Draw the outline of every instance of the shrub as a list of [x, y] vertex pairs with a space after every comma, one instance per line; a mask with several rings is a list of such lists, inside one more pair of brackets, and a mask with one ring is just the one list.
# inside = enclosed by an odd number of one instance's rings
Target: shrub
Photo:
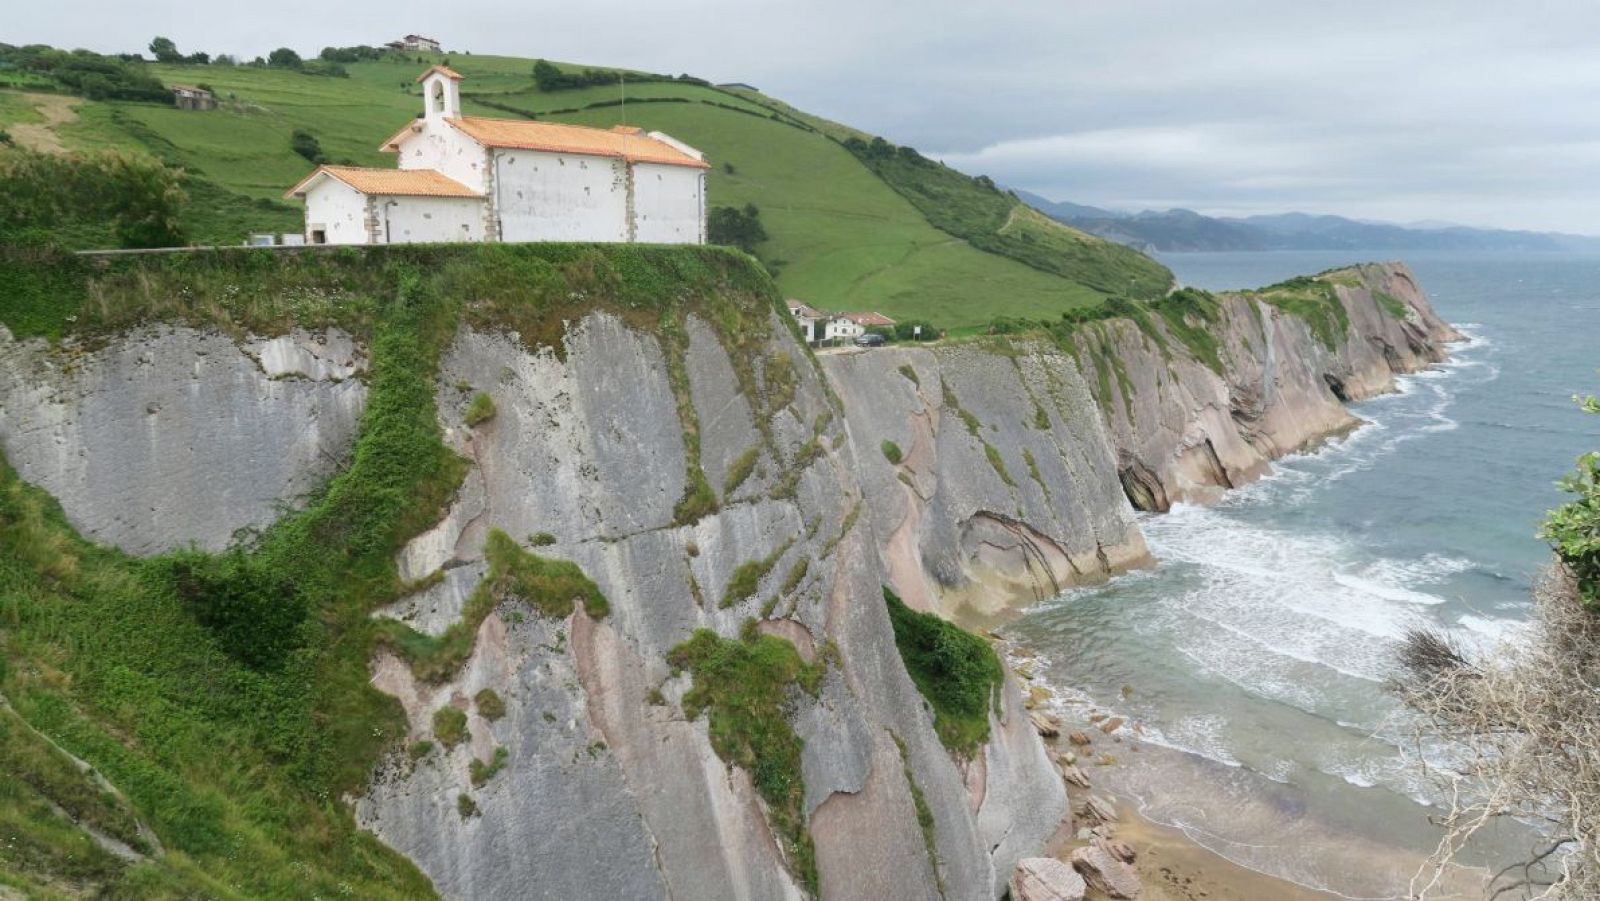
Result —
[[795, 539], [791, 538], [764, 558], [744, 562], [735, 569], [719, 606], [725, 608], [742, 601], [755, 594], [761, 581], [772, 569], [793, 544]]
[[752, 445], [743, 452], [731, 465], [724, 481], [724, 496], [731, 496], [748, 478], [754, 470], [760, 454], [760, 445]]
[[[1575, 472], [1561, 480], [1560, 487], [1575, 498], [1550, 512], [1542, 526], [1541, 536], [1550, 542], [1558, 557], [1572, 572], [1578, 594], [1584, 604], [1593, 610], [1600, 610], [1600, 450], [1580, 456]], [[1600, 415], [1600, 398], [1591, 396], [1580, 402], [1584, 412]]]
[[6, 234], [49, 234], [52, 230], [109, 226], [120, 246], [130, 248], [178, 246], [185, 242], [179, 219], [186, 197], [180, 186], [180, 174], [147, 157], [136, 156], [115, 151], [60, 156], [16, 148], [0, 156], [0, 245]]
[[902, 452], [898, 445], [893, 441], [885, 439], [881, 444], [881, 450], [885, 458], [892, 464], [897, 465], [902, 462], [903, 456]]
[[467, 715], [461, 710], [449, 704], [434, 711], [432, 725], [434, 736], [447, 748], [452, 748], [464, 740], [467, 734]]
[[464, 422], [469, 427], [475, 427], [494, 418], [497, 411], [493, 399], [486, 392], [477, 392], [472, 398], [464, 413]]
[[429, 740], [420, 740], [411, 744], [408, 748], [408, 755], [411, 760], [415, 761], [427, 756], [434, 749], [434, 743]]
[[883, 591], [900, 656], [913, 682], [934, 710], [934, 729], [949, 750], [964, 757], [972, 755], [990, 736], [990, 711], [997, 709], [1004, 676], [1000, 660], [986, 641], [933, 614], [912, 611], [887, 586]]
[[269, 669], [280, 667], [301, 641], [301, 629], [307, 618], [307, 604], [289, 575], [276, 571], [258, 557], [248, 555], [240, 548], [212, 556], [198, 551], [181, 551], [155, 561], [150, 565], [165, 577], [194, 618], [210, 630], [226, 653], [251, 667]]
[[485, 688], [477, 693], [474, 700], [479, 714], [491, 722], [496, 721], [504, 717], [506, 710], [504, 701], [493, 689]]
[[328, 160], [321, 150], [319, 141], [314, 135], [304, 129], [296, 129], [291, 133], [290, 148], [297, 154], [311, 162], [319, 165], [324, 163]]
[[544, 547], [553, 545], [557, 543], [557, 538], [551, 533], [546, 531], [535, 533], [529, 537], [529, 541], [532, 546], [539, 547]]
[[754, 204], [748, 204], [742, 208], [726, 207], [714, 207], [707, 216], [707, 231], [709, 243], [738, 247], [748, 253], [754, 254], [757, 246], [769, 238], [761, 222], [759, 210]]
[[297, 52], [290, 48], [281, 47], [272, 51], [268, 56], [266, 62], [269, 67], [277, 68], [300, 69], [303, 64], [303, 60]]
[[467, 793], [460, 793], [457, 799], [457, 807], [458, 813], [463, 820], [479, 815], [480, 811], [473, 799]]
[[469, 762], [469, 773], [472, 784], [475, 788], [483, 786], [504, 768], [510, 754], [504, 746], [497, 746], [494, 751], [491, 760], [487, 763], [475, 758]]

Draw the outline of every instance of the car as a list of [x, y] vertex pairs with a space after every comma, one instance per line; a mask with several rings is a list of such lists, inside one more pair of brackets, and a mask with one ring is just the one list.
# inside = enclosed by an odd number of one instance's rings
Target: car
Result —
[[885, 344], [885, 337], [880, 334], [869, 333], [858, 336], [855, 340], [856, 345], [862, 347], [877, 347]]

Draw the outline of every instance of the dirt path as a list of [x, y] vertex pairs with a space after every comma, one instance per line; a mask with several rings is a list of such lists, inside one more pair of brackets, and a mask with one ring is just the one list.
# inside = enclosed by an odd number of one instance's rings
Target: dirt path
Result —
[[16, 143], [26, 148], [49, 153], [66, 153], [66, 148], [56, 131], [58, 126], [73, 122], [79, 119], [74, 107], [80, 102], [76, 97], [53, 94], [22, 94], [23, 98], [32, 103], [44, 119], [44, 123], [22, 123], [11, 126], [9, 131]]

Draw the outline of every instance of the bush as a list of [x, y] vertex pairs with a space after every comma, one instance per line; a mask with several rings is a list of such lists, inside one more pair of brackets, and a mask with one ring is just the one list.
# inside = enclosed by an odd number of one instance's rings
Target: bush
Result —
[[760, 221], [758, 208], [751, 203], [742, 208], [724, 207], [713, 207], [707, 218], [708, 239], [710, 243], [737, 247], [754, 255], [756, 246], [769, 238]]
[[[1600, 450], [1579, 457], [1576, 472], [1561, 480], [1560, 485], [1563, 490], [1575, 496], [1574, 500], [1550, 512], [1540, 534], [1550, 542], [1558, 557], [1571, 570], [1579, 597], [1588, 608], [1600, 611]], [[1584, 411], [1591, 414], [1600, 414], [1600, 398], [1590, 396], [1580, 403]]]
[[149, 158], [114, 151], [60, 156], [15, 148], [0, 157], [0, 237], [26, 244], [19, 236], [41, 235], [48, 242], [55, 232], [79, 229], [103, 229], [108, 225], [119, 246], [131, 248], [179, 246], [186, 240], [178, 220], [187, 197], [179, 185], [179, 173]]
[[550, 546], [557, 543], [557, 538], [551, 532], [539, 532], [529, 536], [529, 541], [532, 546], [539, 547]]
[[474, 700], [479, 714], [491, 722], [497, 721], [505, 716], [506, 710], [504, 701], [493, 689], [485, 688], [477, 693]]
[[475, 788], [483, 786], [504, 768], [510, 754], [504, 746], [496, 746], [491, 759], [487, 764], [475, 758], [469, 762], [469, 773], [472, 784]]
[[435, 737], [447, 748], [453, 748], [467, 737], [467, 715], [461, 710], [449, 704], [435, 711], [432, 718], [432, 727]]
[[478, 392], [472, 398], [464, 414], [464, 422], [469, 427], [475, 427], [494, 418], [496, 414], [496, 408], [492, 398], [487, 393]]
[[268, 55], [266, 63], [269, 67], [277, 68], [300, 69], [303, 64], [303, 60], [297, 52], [289, 48], [281, 47], [274, 50]]
[[280, 667], [301, 641], [301, 629], [307, 618], [308, 606], [291, 578], [240, 549], [212, 556], [198, 551], [177, 552], [150, 565], [163, 574], [191, 614], [215, 635], [222, 650], [250, 667], [269, 669]]
[[903, 457], [902, 452], [898, 445], [894, 442], [886, 439], [881, 443], [881, 450], [885, 458], [892, 464], [897, 465], [902, 462]]
[[949, 750], [964, 757], [972, 755], [990, 737], [989, 713], [997, 708], [1004, 674], [997, 655], [986, 641], [933, 614], [912, 611], [887, 586], [883, 591], [898, 649], [909, 676], [934, 710], [934, 729]]
[[323, 153], [318, 140], [312, 133], [302, 129], [295, 129], [291, 134], [290, 147], [294, 152], [311, 162], [319, 165], [327, 162], [326, 157]]

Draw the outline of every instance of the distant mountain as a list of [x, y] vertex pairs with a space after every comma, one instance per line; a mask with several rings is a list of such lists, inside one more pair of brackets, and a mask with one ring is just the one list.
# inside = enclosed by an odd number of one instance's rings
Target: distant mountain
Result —
[[1069, 218], [1104, 219], [1118, 218], [1127, 215], [1095, 207], [1068, 202], [1051, 201], [1041, 196], [1024, 191], [1015, 191], [1017, 197], [1036, 209], [1059, 221], [1064, 221]]
[[1052, 201], [1020, 191], [1018, 196], [1046, 214], [1076, 228], [1147, 251], [1369, 250], [1374, 251], [1442, 250], [1512, 250], [1531, 251], [1600, 250], [1600, 237], [1525, 231], [1485, 229], [1431, 222], [1402, 225], [1296, 212], [1235, 218], [1211, 217], [1183, 209], [1121, 213], [1078, 204]]

